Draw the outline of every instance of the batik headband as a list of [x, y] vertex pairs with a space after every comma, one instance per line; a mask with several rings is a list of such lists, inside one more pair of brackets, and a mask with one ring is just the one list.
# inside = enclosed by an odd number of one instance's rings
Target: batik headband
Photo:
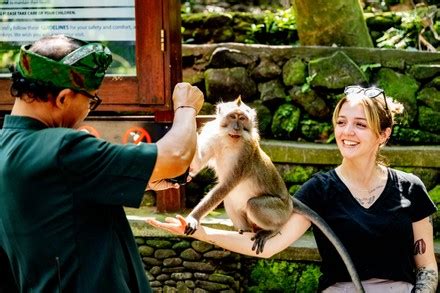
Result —
[[88, 43], [72, 52], [59, 61], [54, 60], [38, 54], [29, 50], [31, 45], [25, 45], [21, 47], [17, 69], [25, 78], [50, 84], [59, 88], [68, 88], [78, 90], [92, 91], [98, 89], [104, 77], [106, 70], [112, 61], [112, 56], [110, 50], [106, 47], [99, 43]]

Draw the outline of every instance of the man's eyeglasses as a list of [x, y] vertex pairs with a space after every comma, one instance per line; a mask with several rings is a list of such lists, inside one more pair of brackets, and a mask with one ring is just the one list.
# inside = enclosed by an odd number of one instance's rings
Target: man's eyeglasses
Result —
[[371, 87], [365, 88], [358, 86], [347, 86], [346, 88], [345, 86], [344, 94], [348, 95], [353, 94], [358, 94], [362, 93], [365, 97], [370, 98], [375, 98], [381, 95], [382, 95], [384, 102], [385, 106], [385, 110], [388, 110], [388, 106], [385, 93], [384, 94], [384, 90], [376, 87]]
[[79, 90], [81, 91], [77, 91], [89, 98], [89, 109], [92, 111], [96, 109], [102, 102], [102, 100], [97, 94], [93, 95], [86, 91]]

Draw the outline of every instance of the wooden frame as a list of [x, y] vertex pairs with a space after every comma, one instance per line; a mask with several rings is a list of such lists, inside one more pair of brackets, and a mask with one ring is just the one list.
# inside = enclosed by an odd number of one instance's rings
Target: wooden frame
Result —
[[[181, 59], [180, 8], [180, 0], [135, 0], [136, 46], [136, 76], [106, 76], [100, 90], [100, 95], [104, 101], [96, 111], [108, 111], [117, 112], [124, 111], [125, 116], [129, 111], [138, 114], [140, 112], [155, 114], [154, 122], [171, 122], [173, 117], [172, 104], [172, 90], [175, 84], [182, 79]], [[184, 188], [177, 189], [171, 189], [157, 192], [157, 211], [176, 211], [184, 208]], [[14, 102], [9, 93], [10, 77], [0, 77], [0, 111], [10, 111]], [[115, 115], [114, 120], [119, 118]]]
[[[96, 111], [103, 111], [146, 112], [150, 113], [170, 110], [172, 105], [171, 96], [174, 85], [181, 80], [181, 54], [180, 19], [180, 0], [135, 0], [136, 46], [136, 76], [107, 76], [100, 89], [100, 95], [103, 99], [103, 103]], [[9, 94], [10, 81], [9, 77], [0, 77], [0, 110], [8, 111], [12, 108], [13, 102]]]

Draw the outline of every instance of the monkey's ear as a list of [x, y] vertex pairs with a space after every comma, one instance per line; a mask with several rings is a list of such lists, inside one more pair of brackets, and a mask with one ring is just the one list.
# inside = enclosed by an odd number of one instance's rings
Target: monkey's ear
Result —
[[216, 106], [216, 113], [217, 115], [221, 114], [222, 110], [221, 112], [221, 103], [218, 103]]
[[241, 99], [241, 95], [239, 95], [237, 99], [234, 101], [237, 105], [237, 106], [241, 106], [242, 100]]

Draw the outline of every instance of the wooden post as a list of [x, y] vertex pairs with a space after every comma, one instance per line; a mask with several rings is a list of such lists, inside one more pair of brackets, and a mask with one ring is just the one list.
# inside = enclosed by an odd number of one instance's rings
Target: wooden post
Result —
[[[172, 92], [175, 84], [182, 80], [181, 55], [181, 36], [180, 31], [181, 27], [180, 8], [180, 0], [165, 0], [163, 3], [163, 32], [162, 37], [164, 41], [163, 49], [165, 54], [165, 72], [164, 81], [166, 101], [172, 101]], [[181, 187], [178, 189], [172, 189], [156, 192], [156, 207], [159, 212], [174, 212], [185, 208], [185, 187]], [[155, 122], [160, 123], [171, 123], [173, 118], [172, 104], [170, 104], [170, 111], [159, 111], [155, 113]]]

